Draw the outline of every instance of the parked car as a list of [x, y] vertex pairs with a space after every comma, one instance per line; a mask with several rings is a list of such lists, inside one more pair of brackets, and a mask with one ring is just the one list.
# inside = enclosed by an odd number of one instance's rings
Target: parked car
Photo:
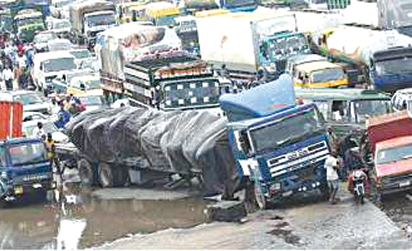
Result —
[[48, 41], [48, 48], [50, 52], [59, 51], [64, 51], [71, 50], [73, 46], [73, 44], [69, 41], [71, 40], [65, 39], [58, 39], [60, 38]]
[[52, 40], [56, 39], [59, 37], [52, 31], [45, 31], [41, 32], [34, 37], [34, 46], [35, 52], [39, 53], [40, 52], [47, 52], [48, 50], [48, 42]]
[[96, 75], [87, 75], [83, 76], [73, 77], [70, 82], [68, 86], [67, 93], [76, 95], [86, 93], [92, 90], [101, 90], [101, 85], [100, 76]]
[[75, 63], [75, 57], [67, 51], [59, 51], [55, 52], [51, 52], [36, 54], [33, 60], [32, 78], [35, 86], [42, 90], [46, 97], [52, 90], [52, 82], [54, 78], [65, 73], [71, 72], [76, 70], [77, 66]]
[[79, 67], [82, 63], [82, 62], [94, 57], [93, 56], [92, 53], [87, 49], [73, 49], [69, 51], [71, 52], [70, 53], [76, 58], [75, 61], [78, 66]]
[[38, 112], [24, 112], [23, 115], [23, 122], [39, 120], [44, 120], [48, 119], [49, 116], [43, 114]]
[[35, 120], [31, 121], [23, 122], [23, 132], [26, 136], [27, 137], [33, 137], [33, 131], [36, 127], [38, 123], [38, 122], [42, 122], [45, 133], [52, 133], [52, 136], [55, 143], [68, 143], [69, 141], [69, 137], [62, 132], [61, 132], [51, 120]]
[[51, 115], [52, 111], [51, 113], [52, 108], [51, 104], [43, 100], [37, 92], [20, 90], [21, 91], [5, 92], [0, 92], [0, 100], [13, 101], [21, 101], [23, 104], [23, 111], [26, 112], [38, 112], [47, 115]]
[[61, 19], [56, 19], [51, 22], [51, 30], [55, 32], [60, 38], [66, 38], [71, 32], [72, 26], [69, 20]]
[[86, 92], [88, 93], [80, 94], [76, 95], [76, 96], [80, 101], [84, 106], [85, 104], [86, 111], [90, 111], [105, 107], [109, 107], [108, 106], [103, 95], [103, 91], [101, 90], [93, 90], [91, 91]]

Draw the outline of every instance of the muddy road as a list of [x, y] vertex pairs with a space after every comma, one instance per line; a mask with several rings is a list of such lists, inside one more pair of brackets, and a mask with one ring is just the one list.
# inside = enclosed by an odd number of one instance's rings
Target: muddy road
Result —
[[[174, 200], [169, 200], [170, 194], [166, 196], [157, 195], [157, 200], [122, 199], [112, 192], [106, 193], [106, 196], [117, 197], [112, 199], [100, 199], [94, 195], [95, 191], [70, 183], [54, 195], [53, 200], [33, 201], [26, 201], [15, 203], [0, 210], [0, 249], [81, 249], [101, 245], [132, 234], [146, 234], [170, 228], [190, 228], [207, 221], [204, 212], [207, 202], [186, 198], [178, 198]], [[136, 194], [140, 188], [131, 188], [129, 194]], [[60, 202], [55, 201], [60, 197]]]

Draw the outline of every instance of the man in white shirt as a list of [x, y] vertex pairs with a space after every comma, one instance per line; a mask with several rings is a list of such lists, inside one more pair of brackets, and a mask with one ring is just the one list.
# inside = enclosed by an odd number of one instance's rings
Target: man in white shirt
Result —
[[33, 129], [33, 137], [37, 138], [42, 139], [42, 137], [45, 137], [46, 135], [45, 131], [44, 131], [42, 122], [38, 122], [37, 125], [38, 126]]
[[3, 71], [3, 76], [6, 86], [7, 90], [13, 90], [13, 73], [9, 67], [10, 66], [6, 66], [6, 67]]
[[335, 150], [332, 150], [330, 154], [325, 161], [324, 167], [326, 168], [327, 178], [328, 185], [330, 193], [330, 197], [329, 201], [333, 204], [337, 203], [335, 198], [338, 190], [339, 184], [339, 178], [338, 173], [337, 171], [339, 167], [339, 163], [337, 153]]

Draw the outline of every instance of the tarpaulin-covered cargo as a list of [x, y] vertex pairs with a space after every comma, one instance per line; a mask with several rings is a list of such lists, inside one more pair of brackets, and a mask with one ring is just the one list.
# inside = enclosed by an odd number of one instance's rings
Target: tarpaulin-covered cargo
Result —
[[67, 125], [67, 132], [78, 149], [83, 154], [90, 160], [97, 162], [116, 163], [120, 160], [142, 158], [146, 160], [150, 165], [149, 169], [169, 173], [189, 174], [202, 172], [207, 193], [223, 192], [223, 190], [233, 186], [236, 177], [234, 167], [233, 156], [227, 140], [226, 131], [227, 120], [206, 111], [187, 111], [163, 112], [153, 109], [149, 109], [129, 107], [122, 107], [115, 109], [103, 109], [79, 115]]
[[174, 30], [166, 27], [162, 27], [143, 25], [136, 23], [129, 23], [107, 30], [103, 35], [103, 39], [97, 52], [99, 56], [102, 71], [106, 73], [115, 75], [121, 79], [124, 79], [124, 73], [123, 68], [125, 63], [130, 61], [139, 60], [146, 55], [155, 54], [155, 53], [175, 50], [176, 51], [181, 50], [181, 42]]

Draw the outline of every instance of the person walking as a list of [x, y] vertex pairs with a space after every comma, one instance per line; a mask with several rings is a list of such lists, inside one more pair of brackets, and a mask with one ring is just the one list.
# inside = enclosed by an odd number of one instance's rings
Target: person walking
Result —
[[6, 85], [6, 89], [9, 91], [12, 91], [13, 89], [13, 72], [11, 70], [10, 66], [6, 66], [5, 70], [3, 72], [3, 77]]
[[329, 186], [330, 196], [329, 201], [332, 205], [336, 203], [336, 195], [338, 190], [339, 184], [339, 178], [338, 174], [339, 164], [337, 152], [338, 151], [332, 150], [330, 154], [327, 158], [325, 162], [324, 166], [326, 169], [328, 188]]

